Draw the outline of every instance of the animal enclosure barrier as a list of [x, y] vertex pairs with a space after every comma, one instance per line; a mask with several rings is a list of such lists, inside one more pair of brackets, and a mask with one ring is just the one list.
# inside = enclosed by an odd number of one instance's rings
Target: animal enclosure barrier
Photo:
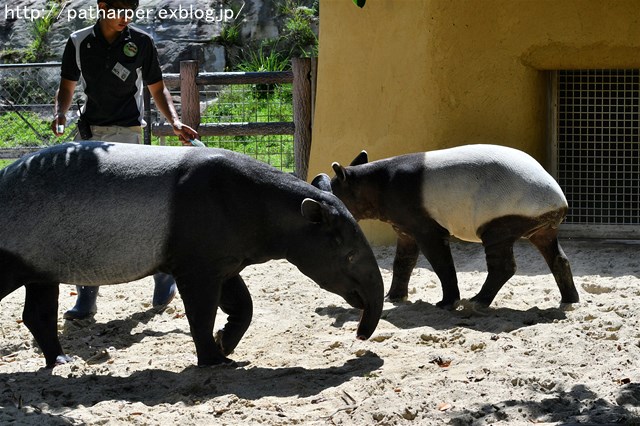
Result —
[[[39, 147], [72, 139], [72, 132], [68, 133], [65, 138], [56, 138], [50, 130], [49, 125], [52, 115], [53, 107], [52, 103], [60, 78], [60, 62], [52, 63], [20, 64], [0, 64], [0, 116], [2, 124], [0, 128], [0, 158], [16, 158]], [[69, 122], [70, 130], [75, 129], [75, 123]]]
[[[315, 59], [294, 59], [292, 71], [273, 73], [198, 73], [193, 62], [185, 67], [191, 75], [183, 80], [180, 74], [165, 74], [165, 80], [174, 97], [174, 101], [185, 123], [194, 125], [201, 122], [199, 130], [207, 146], [232, 149], [269, 163], [285, 171], [294, 171], [300, 176], [306, 176], [311, 134], [312, 101], [315, 84]], [[48, 126], [52, 118], [54, 96], [59, 82], [60, 62], [41, 64], [0, 65], [0, 117], [4, 119], [0, 131], [0, 159], [14, 159], [44, 147], [72, 140], [76, 134], [77, 104], [83, 102], [84, 95], [79, 84], [71, 109], [67, 115], [67, 130], [62, 138], [55, 137]], [[151, 128], [156, 136], [173, 136], [170, 126], [161, 124], [164, 118], [158, 113], [147, 91], [145, 100], [146, 114], [145, 143], [151, 144]], [[191, 77], [192, 84], [180, 84]], [[9, 122], [15, 123], [13, 127], [7, 126]]]
[[577, 236], [593, 236], [613, 238], [640, 238], [640, 137], [639, 133], [640, 69], [627, 70], [571, 70], [555, 72], [552, 77], [552, 102], [553, 168], [557, 178], [568, 200], [570, 208], [564, 229]]
[[[233, 149], [255, 157], [287, 171], [294, 171], [301, 179], [306, 179], [311, 140], [311, 125], [315, 71], [315, 62], [310, 59], [292, 59], [292, 71], [266, 72], [199, 73], [196, 61], [182, 61], [180, 74], [165, 74], [165, 84], [171, 89], [179, 88], [179, 105], [183, 122], [197, 128], [206, 145]], [[162, 137], [174, 135], [170, 124], [153, 124], [151, 134]], [[236, 103], [238, 99], [251, 99], [250, 104]], [[292, 109], [284, 108], [285, 103], [292, 105]], [[266, 143], [259, 142], [261, 137], [266, 138]], [[216, 136], [217, 140], [205, 139]]]

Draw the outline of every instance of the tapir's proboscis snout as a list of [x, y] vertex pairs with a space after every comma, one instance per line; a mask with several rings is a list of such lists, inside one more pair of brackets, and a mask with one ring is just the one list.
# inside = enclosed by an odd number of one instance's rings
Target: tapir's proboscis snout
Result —
[[373, 334], [377, 326], [382, 313], [384, 297], [384, 290], [382, 278], [380, 274], [369, 274], [362, 277], [359, 284], [355, 285], [358, 290], [352, 291], [344, 295], [345, 300], [353, 307], [362, 310], [356, 334], [356, 337], [361, 340], [366, 340]]
[[363, 301], [362, 311], [356, 334], [356, 337], [361, 340], [365, 340], [371, 337], [375, 330], [379, 322], [382, 312], [384, 296], [384, 291], [382, 279], [377, 280], [372, 278], [371, 283], [372, 293], [374, 289], [379, 289], [380, 295], [378, 296], [372, 294], [369, 298], [369, 303]]
[[[330, 182], [326, 175], [313, 185], [247, 156], [221, 149], [150, 146], [100, 142], [75, 142], [48, 148], [26, 156], [0, 172], [0, 299], [22, 286], [27, 287], [23, 319], [42, 351], [48, 368], [68, 360], [57, 337], [58, 284], [103, 285], [131, 282], [159, 271], [173, 275], [182, 299], [200, 365], [232, 364], [227, 357], [239, 343], [252, 321], [253, 304], [249, 290], [240, 273], [247, 265], [285, 258], [325, 289], [341, 296], [351, 305], [362, 310], [357, 336], [367, 338], [374, 332], [379, 320], [384, 298], [382, 280], [373, 252], [354, 218], [341, 201], [330, 192]], [[218, 308], [227, 313], [227, 323], [214, 336], [213, 329]]]

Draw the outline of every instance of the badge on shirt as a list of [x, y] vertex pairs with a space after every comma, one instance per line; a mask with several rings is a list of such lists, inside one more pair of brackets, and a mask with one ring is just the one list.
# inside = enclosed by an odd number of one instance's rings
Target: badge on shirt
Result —
[[130, 73], [128, 69], [118, 62], [119, 63], [116, 63], [111, 72], [123, 81], [126, 81]]
[[138, 48], [136, 44], [132, 42], [129, 42], [124, 45], [123, 50], [124, 54], [128, 57], [133, 57], [137, 54]]

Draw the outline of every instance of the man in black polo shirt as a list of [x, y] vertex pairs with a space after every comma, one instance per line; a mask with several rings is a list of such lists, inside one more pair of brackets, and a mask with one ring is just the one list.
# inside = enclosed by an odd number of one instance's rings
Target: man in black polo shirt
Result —
[[[53, 132], [58, 136], [63, 133], [66, 122], [66, 113], [70, 107], [77, 82], [82, 78], [86, 98], [78, 125], [80, 131], [77, 140], [93, 139], [103, 141], [131, 143], [140, 143], [141, 128], [146, 124], [143, 119], [143, 83], [147, 85], [157, 107], [173, 127], [174, 132], [185, 145], [190, 145], [190, 140], [199, 138], [197, 132], [180, 121], [169, 93], [164, 85], [156, 49], [150, 36], [139, 30], [129, 26], [130, 19], [138, 5], [138, 0], [98, 0], [98, 22], [93, 26], [74, 32], [69, 38], [63, 55], [60, 84], [55, 99], [55, 117], [51, 125]], [[96, 300], [99, 287], [78, 286], [78, 296], [75, 307], [63, 314], [66, 319], [77, 319], [86, 317], [96, 312]], [[173, 300], [176, 290], [175, 281], [170, 275], [159, 273], [154, 275], [155, 286], [153, 300], [154, 307], [164, 305]]]

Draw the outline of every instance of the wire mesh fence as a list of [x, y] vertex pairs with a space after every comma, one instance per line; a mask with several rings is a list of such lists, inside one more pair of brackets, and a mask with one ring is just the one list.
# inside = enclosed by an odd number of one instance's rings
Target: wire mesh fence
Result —
[[[200, 99], [201, 123], [252, 123], [293, 122], [292, 84], [277, 84], [271, 85], [247, 84], [222, 85], [208, 85], [200, 86]], [[293, 135], [260, 135], [258, 136], [204, 136], [200, 139], [208, 147], [228, 149], [248, 155], [272, 165], [284, 171], [294, 171], [294, 142]], [[152, 104], [152, 122], [161, 123], [165, 120]], [[177, 109], [181, 110], [180, 94], [179, 90], [172, 90], [171, 93]], [[158, 143], [179, 145], [176, 137], [159, 138]]]
[[558, 172], [559, 180], [572, 207], [567, 218], [568, 223], [602, 224], [607, 225], [639, 225], [640, 189], [640, 134], [640, 70], [571, 70], [558, 72], [558, 126], [556, 130], [558, 144]]
[[[48, 146], [73, 140], [77, 132], [76, 128], [78, 103], [82, 103], [83, 95], [79, 84], [74, 97], [72, 109], [67, 114], [67, 128], [63, 137], [56, 137], [49, 128], [53, 115], [53, 101], [59, 82], [60, 63], [0, 65], [0, 148], [13, 149], [22, 154], [19, 148]], [[232, 85], [206, 85], [199, 88], [201, 123], [244, 123], [267, 122], [293, 122], [292, 84], [238, 84]], [[208, 136], [201, 139], [207, 146], [228, 149], [251, 156], [286, 171], [294, 171], [294, 143], [292, 135], [259, 135], [255, 136]], [[165, 120], [151, 100], [147, 132], [154, 123], [162, 124]], [[176, 137], [151, 137], [151, 144], [180, 145]], [[181, 111], [180, 90], [171, 90], [172, 97], [179, 115]], [[3, 157], [11, 156], [10, 152]]]
[[[72, 140], [75, 128], [75, 120], [70, 120], [69, 127], [70, 131], [60, 138], [55, 137], [49, 128], [53, 115], [53, 100], [59, 83], [60, 63], [47, 63], [45, 64], [30, 64], [0, 65], [0, 148], [39, 147]], [[70, 118], [75, 115], [73, 109], [69, 114]]]

